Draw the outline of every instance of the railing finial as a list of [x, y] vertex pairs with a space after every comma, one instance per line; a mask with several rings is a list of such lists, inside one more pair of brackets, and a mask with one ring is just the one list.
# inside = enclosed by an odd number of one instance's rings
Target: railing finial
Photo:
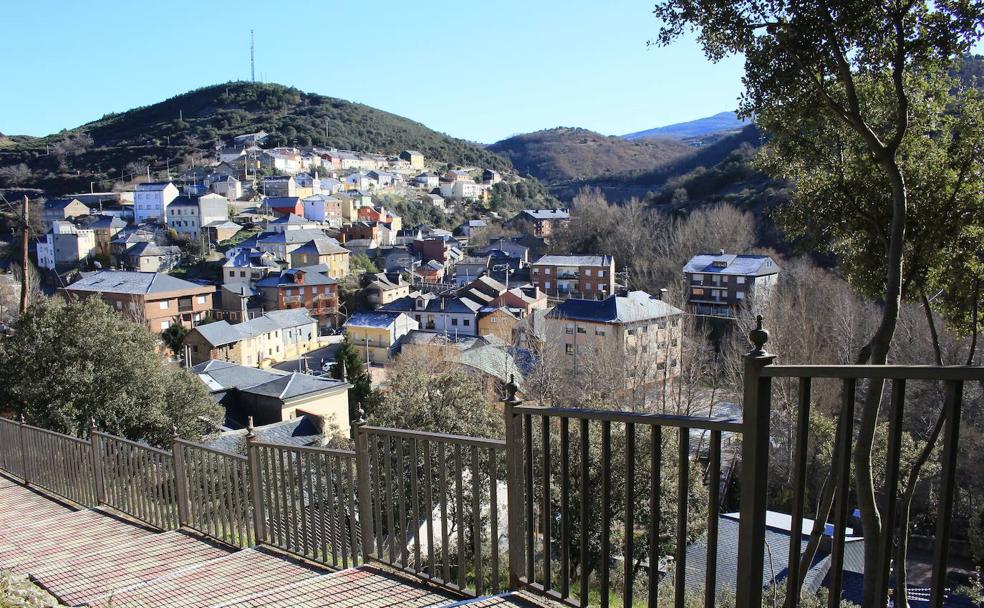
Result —
[[749, 340], [756, 348], [748, 354], [750, 355], [757, 356], [768, 354], [764, 347], [769, 338], [769, 332], [763, 328], [763, 316], [760, 314], [756, 316], [756, 327], [749, 334]]
[[90, 427], [89, 425], [90, 435], [91, 435], [97, 432], [98, 429], [95, 417], [91, 417], [90, 420]]
[[368, 423], [367, 416], [365, 411], [361, 404], [357, 407], [356, 416], [356, 420], [351, 423], [355, 426], [362, 426]]
[[255, 439], [256, 437], [253, 418], [251, 415], [247, 419], [247, 439], [251, 441]]
[[514, 374], [510, 374], [510, 379], [505, 388], [508, 394], [508, 398], [506, 400], [507, 403], [513, 404], [517, 404], [521, 402], [521, 400], [517, 398], [518, 387], [515, 381]]
[[22, 411], [18, 416], [18, 420], [17, 418], [19, 424], [22, 425], [26, 424], [26, 419]]
[[177, 425], [173, 424], [172, 425], [172, 440], [176, 440], [179, 438], [179, 434]]

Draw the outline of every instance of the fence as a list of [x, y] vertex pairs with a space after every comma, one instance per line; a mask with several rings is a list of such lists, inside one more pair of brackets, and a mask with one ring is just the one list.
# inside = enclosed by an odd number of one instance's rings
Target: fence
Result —
[[365, 453], [366, 486], [362, 492], [371, 498], [365, 519], [375, 533], [374, 557], [378, 560], [464, 594], [477, 596], [501, 591], [500, 535], [499, 490], [505, 445], [505, 441], [453, 435], [364, 426], [359, 428], [359, 450]]
[[[239, 548], [262, 543], [340, 569], [376, 560], [467, 596], [524, 588], [575, 606], [586, 606], [597, 592], [606, 607], [614, 590], [625, 606], [658, 603], [661, 563], [672, 560], [673, 604], [682, 608], [687, 586], [703, 588], [705, 606], [713, 606], [720, 571], [717, 561], [723, 444], [727, 434], [740, 438], [741, 458], [736, 585], [737, 607], [758, 608], [762, 605], [774, 382], [796, 383], [790, 546], [786, 585], [794, 589], [800, 582], [807, 450], [813, 390], [817, 381], [840, 382], [840, 411], [832, 467], [833, 533], [828, 584], [832, 607], [841, 596], [848, 510], [851, 503], [851, 455], [859, 390], [878, 391], [890, 383], [886, 478], [881, 493], [884, 519], [892, 531], [897, 516], [903, 421], [907, 381], [942, 384], [944, 422], [931, 606], [944, 606], [963, 390], [966, 382], [984, 382], [984, 369], [967, 367], [774, 365], [774, 356], [763, 350], [768, 336], [761, 326], [750, 334], [756, 348], [745, 356], [743, 414], [741, 420], [523, 406], [512, 383], [504, 405], [505, 441], [370, 426], [355, 422], [355, 451], [260, 443], [250, 429], [241, 454], [228, 454], [176, 438], [168, 452], [92, 430], [88, 441], [0, 418], [0, 468], [10, 475], [84, 506], [107, 505], [163, 530], [184, 526]], [[877, 571], [864, 577], [883, 599], [888, 594], [892, 533], [865, 548], [881, 557]], [[688, 549], [698, 527], [707, 549], [699, 583], [687, 580]], [[692, 431], [709, 435], [706, 469], [700, 470], [692, 448]], [[690, 503], [697, 489], [709, 493], [706, 514]], [[789, 608], [800, 602], [793, 592], [785, 600]], [[644, 572], [649, 576], [644, 591], [639, 580]]]

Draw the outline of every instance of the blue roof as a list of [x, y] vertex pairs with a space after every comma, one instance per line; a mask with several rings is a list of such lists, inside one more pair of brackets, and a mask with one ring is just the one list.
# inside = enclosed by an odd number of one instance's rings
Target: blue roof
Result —
[[762, 255], [728, 254], [722, 252], [716, 254], [710, 253], [700, 253], [694, 256], [685, 266], [683, 270], [686, 273], [713, 273], [733, 275], [761, 276], [779, 273], [780, 267], [768, 256]]

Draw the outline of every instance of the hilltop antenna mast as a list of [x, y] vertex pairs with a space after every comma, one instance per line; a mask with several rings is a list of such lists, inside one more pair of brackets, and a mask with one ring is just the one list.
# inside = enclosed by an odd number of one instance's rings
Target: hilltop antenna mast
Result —
[[252, 28], [250, 32], [251, 41], [250, 50], [251, 72], [251, 81], [255, 84], [255, 69], [254, 38], [254, 33]]

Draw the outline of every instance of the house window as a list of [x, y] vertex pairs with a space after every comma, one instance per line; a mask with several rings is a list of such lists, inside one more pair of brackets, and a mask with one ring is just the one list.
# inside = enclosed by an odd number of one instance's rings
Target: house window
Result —
[[205, 304], [206, 302], [206, 297], [204, 296], [198, 296], [197, 299], [197, 303], [200, 304]]
[[168, 309], [169, 304], [168, 301], [161, 301], [159, 304], [159, 309], [164, 310]]
[[458, 324], [458, 319], [454, 318], [452, 319], [451, 320], [451, 325], [453, 326], [457, 326]]
[[586, 269], [585, 272], [585, 276], [589, 277], [592, 275], [592, 271], [590, 269]]
[[739, 292], [736, 292], [736, 298], [739, 300], [743, 300], [745, 296], [745, 292], [741, 291], [737, 291]]
[[533, 267], [532, 272], [535, 275], [539, 274], [539, 268], [535, 267]]
[[551, 285], [550, 281], [545, 281], [544, 284], [544, 289], [550, 289]]
[[566, 354], [571, 355], [575, 354], [574, 353], [574, 345], [570, 344], [566, 344], [565, 346], [565, 350]]
[[171, 323], [170, 321], [165, 320], [161, 322], [161, 329], [164, 330], [168, 329], [170, 327]]
[[495, 317], [491, 317], [490, 319], [490, 323], [495, 324], [497, 323], [498, 319]]
[[123, 305], [122, 301], [117, 300], [115, 303], [117, 309], [122, 309]]
[[574, 326], [570, 325], [566, 325], [568, 326], [565, 326], [565, 334], [569, 335], [573, 335], [574, 333]]
[[595, 329], [595, 335], [598, 336], [605, 336], [606, 333], [604, 329]]
[[469, 325], [470, 327], [470, 320], [468, 319], [464, 319], [463, 322], [464, 326], [468, 327]]
[[605, 275], [605, 271], [603, 270], [599, 270], [597, 275], [599, 278], [603, 278]]
[[547, 268], [544, 268], [544, 273], [545, 275], [549, 275], [551, 274], [551, 270], [548, 266]]
[[577, 333], [580, 334], [586, 334], [586, 328], [582, 327], [577, 327]]
[[738, 276], [736, 279], [736, 283], [739, 284], [744, 284], [745, 282], [745, 277], [741, 276]]
[[605, 284], [601, 283], [599, 283], [598, 286], [598, 290], [603, 291], [607, 288], [606, 287]]
[[585, 286], [586, 291], [590, 291], [593, 289], [593, 285], [591, 283], [587, 283]]
[[240, 277], [245, 277], [246, 275], [246, 271], [240, 271]]
[[230, 278], [234, 278], [235, 276], [235, 272], [234, 270], [230, 270], [229, 272], [229, 276]]

